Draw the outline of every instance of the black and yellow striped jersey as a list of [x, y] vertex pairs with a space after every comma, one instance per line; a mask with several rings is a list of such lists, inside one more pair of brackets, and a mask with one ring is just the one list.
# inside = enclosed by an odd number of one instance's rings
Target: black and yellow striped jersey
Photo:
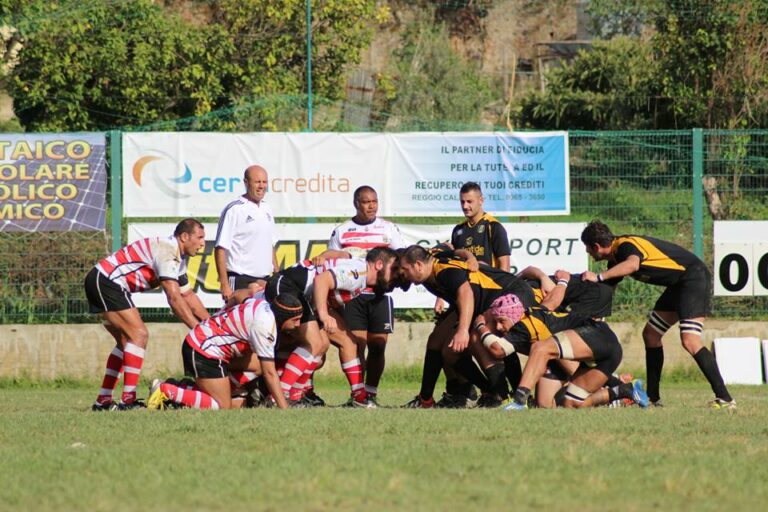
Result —
[[608, 268], [626, 260], [633, 254], [640, 258], [640, 269], [629, 276], [635, 279], [654, 285], [668, 286], [676, 284], [680, 278], [689, 268], [704, 264], [698, 257], [680, 246], [670, 242], [650, 237], [634, 235], [623, 235], [615, 238], [611, 247], [611, 262], [609, 262]]
[[474, 297], [474, 315], [480, 314], [490, 307], [491, 303], [499, 297], [509, 293], [517, 295], [525, 307], [529, 307], [535, 304], [534, 294], [530, 286], [523, 280], [510, 273], [484, 265], [477, 271], [469, 271], [466, 262], [452, 256], [446, 251], [438, 252], [432, 251], [434, 259], [431, 276], [423, 284], [431, 293], [453, 305], [456, 303], [459, 288], [466, 282], [470, 284]]
[[520, 321], [513, 326], [510, 331], [505, 334], [505, 338], [512, 343], [531, 343], [548, 339], [554, 334], [583, 325], [591, 320], [580, 315], [575, 315], [563, 312], [554, 312], [539, 306], [535, 306], [527, 309], [525, 314]]
[[494, 267], [498, 265], [498, 257], [511, 255], [511, 251], [508, 237], [504, 227], [497, 219], [485, 212], [482, 217], [474, 224], [467, 221], [454, 227], [451, 237], [451, 243], [455, 249], [465, 249], [471, 252], [478, 260]]

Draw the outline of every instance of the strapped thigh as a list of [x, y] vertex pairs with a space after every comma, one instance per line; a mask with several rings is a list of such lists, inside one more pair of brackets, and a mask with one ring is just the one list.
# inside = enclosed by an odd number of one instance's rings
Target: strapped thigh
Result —
[[652, 311], [650, 315], [647, 324], [662, 337], [672, 326], [660, 316], [656, 311]]
[[681, 334], [687, 334], [694, 335], [700, 337], [702, 336], [703, 328], [703, 323], [693, 320], [680, 320], [680, 328]]

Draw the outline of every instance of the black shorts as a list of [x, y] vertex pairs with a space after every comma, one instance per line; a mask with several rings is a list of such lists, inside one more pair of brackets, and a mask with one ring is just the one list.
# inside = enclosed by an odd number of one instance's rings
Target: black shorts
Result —
[[600, 318], [610, 316], [614, 288], [608, 284], [583, 281], [576, 276], [570, 280], [566, 289], [562, 305], [558, 310], [565, 311], [578, 316], [587, 318], [596, 317]]
[[689, 268], [675, 285], [669, 286], [658, 299], [653, 309], [662, 312], [675, 312], [678, 316], [679, 320], [683, 320], [709, 316], [711, 312], [712, 278], [708, 268], [702, 263]]
[[94, 267], [87, 275], [84, 282], [85, 293], [89, 304], [89, 309], [90, 313], [100, 313], [110, 311], [119, 311], [134, 308], [136, 307], [132, 301], [130, 292], [124, 290], [118, 285], [111, 281]]
[[550, 360], [547, 364], [547, 368], [542, 378], [551, 380], [555, 380], [563, 382], [568, 382], [571, 378], [571, 374], [562, 367], [558, 360]]
[[192, 378], [223, 378], [229, 375], [228, 364], [223, 360], [207, 357], [197, 351], [188, 343], [185, 340], [182, 344], [182, 357], [185, 375]]
[[343, 312], [343, 317], [349, 329], [355, 331], [366, 331], [370, 333], [389, 334], [393, 332], [394, 321], [393, 312], [393, 303], [392, 298], [388, 295], [377, 295], [373, 293], [362, 293], [345, 305]]
[[574, 328], [573, 331], [577, 333], [591, 349], [593, 353], [593, 360], [590, 362], [585, 362], [586, 366], [597, 369], [603, 373], [608, 377], [616, 370], [621, 362], [623, 353], [620, 343], [616, 335], [606, 322], [596, 321], [598, 322], [589, 322], [582, 326]]
[[266, 281], [269, 276], [252, 276], [244, 274], [240, 274], [232, 272], [227, 272], [227, 276], [231, 290], [236, 290], [247, 289], [251, 283], [259, 281]]
[[317, 321], [314, 309], [304, 295], [304, 288], [296, 285], [295, 281], [280, 273], [270, 276], [267, 280], [264, 291], [265, 297], [269, 302], [273, 302], [277, 295], [284, 294], [292, 295], [298, 299], [303, 307], [303, 311], [300, 323], [307, 323], [311, 321]]

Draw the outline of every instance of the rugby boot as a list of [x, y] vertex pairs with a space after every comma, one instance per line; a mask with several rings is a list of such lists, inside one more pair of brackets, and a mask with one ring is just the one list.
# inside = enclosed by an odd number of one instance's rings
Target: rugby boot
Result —
[[435, 407], [435, 402], [433, 398], [430, 398], [426, 400], [422, 399], [419, 394], [413, 399], [402, 406], [404, 408], [416, 408], [429, 409]]
[[643, 379], [636, 379], [632, 381], [633, 388], [632, 391], [632, 398], [633, 402], [640, 406], [641, 408], [645, 408], [649, 407], [649, 400], [646, 392], [643, 386]]
[[713, 409], [720, 410], [722, 409], [731, 411], [735, 411], [737, 407], [735, 400], [728, 401], [718, 398], [716, 398], [708, 403], [708, 406]]

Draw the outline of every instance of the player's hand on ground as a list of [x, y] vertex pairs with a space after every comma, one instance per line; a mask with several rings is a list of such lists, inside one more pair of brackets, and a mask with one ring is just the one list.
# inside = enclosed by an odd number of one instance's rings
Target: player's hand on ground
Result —
[[468, 331], [464, 330], [458, 330], [452, 338], [449, 344], [449, 348], [458, 353], [463, 352], [467, 348], [469, 341], [469, 335]]
[[582, 281], [598, 282], [597, 276], [598, 275], [593, 272], [589, 271], [586, 271], [581, 274], [581, 277]]

